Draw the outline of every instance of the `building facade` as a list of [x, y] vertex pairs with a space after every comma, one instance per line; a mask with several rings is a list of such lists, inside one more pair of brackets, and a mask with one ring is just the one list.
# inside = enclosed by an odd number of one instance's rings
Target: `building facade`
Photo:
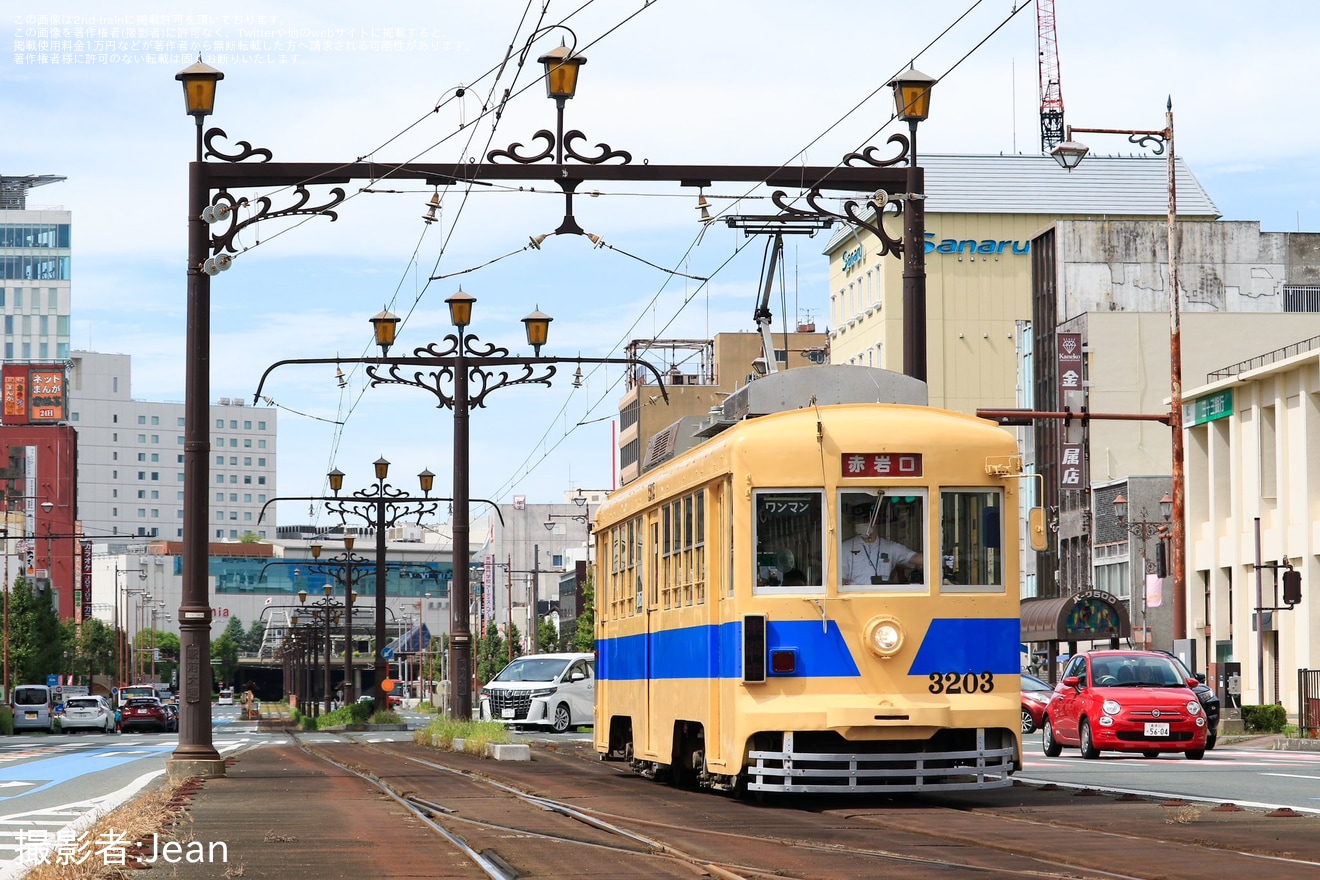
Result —
[[[1185, 392], [1189, 636], [1198, 640], [1220, 687], [1234, 672], [1240, 676], [1242, 704], [1281, 703], [1291, 713], [1314, 712], [1314, 706], [1300, 706], [1298, 670], [1320, 670], [1320, 618], [1316, 598], [1320, 583], [1320, 335], [1213, 370], [1203, 383], [1188, 385]], [[1289, 569], [1301, 573], [1301, 602], [1287, 604], [1280, 584]], [[1310, 714], [1308, 727], [1320, 727], [1320, 716]]]
[[[1050, 156], [931, 155], [920, 158], [925, 175], [927, 342], [927, 377], [931, 405], [963, 411], [1016, 406], [1019, 383], [1017, 335], [1018, 322], [1033, 319], [1031, 279], [1035, 235], [1055, 221], [1064, 218], [1163, 219], [1167, 214], [1167, 163], [1162, 157], [1091, 157], [1071, 173], [1064, 172]], [[902, 260], [880, 254], [876, 238], [867, 231], [847, 228], [832, 237], [825, 248], [830, 263], [829, 362], [903, 370]], [[1177, 166], [1179, 209], [1185, 221], [1211, 221], [1220, 211], [1181, 160]], [[884, 212], [885, 229], [901, 239], [901, 217]]]
[[27, 198], [31, 188], [61, 181], [66, 178], [50, 175], [0, 176], [0, 311], [3, 315], [3, 362], [22, 361], [52, 362], [68, 358], [70, 348], [71, 282], [71, 212], [57, 208], [28, 207]]
[[[69, 420], [79, 433], [79, 514], [88, 536], [131, 535], [181, 541], [183, 516], [184, 404], [135, 400], [131, 392], [131, 358], [127, 355], [75, 351], [70, 354], [69, 391]], [[277, 409], [247, 407], [242, 399], [221, 398], [210, 407], [209, 540], [236, 541], [250, 534], [262, 539], [275, 537], [277, 524], [274, 504], [262, 515], [263, 506], [276, 495]]]

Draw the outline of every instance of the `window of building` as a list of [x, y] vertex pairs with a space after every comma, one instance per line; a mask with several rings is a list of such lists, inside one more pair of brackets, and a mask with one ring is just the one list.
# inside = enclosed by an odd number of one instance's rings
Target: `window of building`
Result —
[[229, 425], [230, 430], [237, 430], [238, 425], [237, 420], [230, 420]]
[[145, 434], [137, 434], [137, 443], [147, 443], [147, 438]]
[[224, 429], [224, 419], [217, 419], [215, 425], [216, 429]]
[[159, 416], [153, 415], [151, 418], [151, 425], [159, 425], [160, 423]]
[[229, 459], [229, 464], [232, 466], [238, 466], [238, 456], [231, 456]]
[[267, 448], [267, 442], [263, 439], [259, 439], [257, 444], [257, 448], [263, 449]]
[[146, 490], [137, 490], [137, 498], [141, 499], [145, 499], [146, 495]]
[[136, 422], [140, 425], [146, 425], [146, 415], [139, 415]]
[[260, 431], [266, 431], [266, 421], [257, 421], [257, 429]]
[[251, 475], [244, 475], [244, 484], [249, 486], [252, 482], [252, 478]]
[[159, 462], [159, 453], [152, 453], [150, 459], [153, 462]]
[[224, 465], [224, 456], [216, 456], [215, 461], [215, 465]]
[[244, 430], [252, 430], [252, 423], [249, 419], [244, 422]]
[[146, 462], [146, 453], [137, 453], [137, 460], [140, 462]]

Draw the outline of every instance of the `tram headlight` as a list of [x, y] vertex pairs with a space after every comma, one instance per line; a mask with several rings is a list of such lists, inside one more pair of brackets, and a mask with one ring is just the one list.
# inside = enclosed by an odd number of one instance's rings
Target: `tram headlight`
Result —
[[866, 640], [869, 649], [880, 657], [885, 658], [893, 656], [901, 649], [904, 639], [903, 629], [895, 618], [887, 616], [874, 618], [868, 625], [866, 632]]
[[1105, 700], [1102, 705], [1102, 711], [1107, 715], [1118, 715], [1121, 711], [1121, 705], [1117, 702], [1113, 700]]

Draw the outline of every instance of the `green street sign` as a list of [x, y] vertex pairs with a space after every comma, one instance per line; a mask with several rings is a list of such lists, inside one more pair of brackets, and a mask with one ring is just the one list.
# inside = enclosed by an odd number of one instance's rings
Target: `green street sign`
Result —
[[1199, 398], [1184, 406], [1184, 427], [1191, 427], [1233, 415], [1233, 409], [1232, 388]]

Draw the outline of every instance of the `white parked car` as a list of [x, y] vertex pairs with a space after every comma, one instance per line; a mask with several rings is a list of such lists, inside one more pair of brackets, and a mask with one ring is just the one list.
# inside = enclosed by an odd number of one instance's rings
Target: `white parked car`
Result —
[[95, 696], [71, 696], [65, 702], [65, 711], [61, 724], [64, 732], [68, 733], [76, 729], [89, 729], [112, 734], [116, 728], [115, 713], [103, 697]]
[[574, 653], [529, 655], [515, 659], [482, 688], [480, 696], [481, 719], [506, 723], [511, 726], [530, 726], [549, 727], [556, 732], [565, 732], [576, 726], [594, 724], [595, 690], [594, 654]]

